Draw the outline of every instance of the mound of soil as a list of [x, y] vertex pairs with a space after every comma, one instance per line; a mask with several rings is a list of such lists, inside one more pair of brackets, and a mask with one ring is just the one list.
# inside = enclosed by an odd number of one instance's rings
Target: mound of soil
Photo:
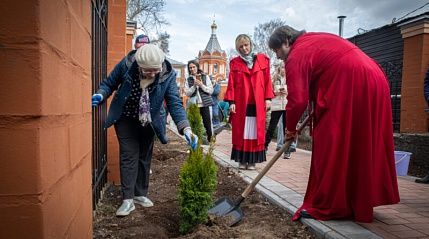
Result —
[[[245, 216], [236, 224], [230, 228], [227, 218], [210, 215], [209, 223], [198, 226], [187, 235], [179, 235], [179, 229], [180, 217], [177, 197], [178, 191], [178, 181], [182, 165], [187, 156], [188, 145], [183, 140], [172, 132], [168, 131], [169, 144], [163, 145], [155, 141], [153, 161], [151, 167], [153, 172], [151, 176], [148, 197], [153, 201], [154, 206], [146, 209], [137, 204], [135, 209], [128, 217], [116, 217], [115, 212], [122, 202], [120, 186], [110, 185], [106, 190], [102, 199], [99, 204], [93, 220], [93, 238], [100, 238], [195, 238], [309, 238], [317, 238], [305, 225], [298, 221], [291, 221], [291, 215], [282, 209], [272, 204], [264, 197], [255, 190], [241, 203], [240, 208], [245, 212]], [[218, 176], [218, 185], [216, 190], [215, 199], [226, 197], [234, 200], [242, 194], [247, 185], [239, 176], [227, 168], [219, 167]]]

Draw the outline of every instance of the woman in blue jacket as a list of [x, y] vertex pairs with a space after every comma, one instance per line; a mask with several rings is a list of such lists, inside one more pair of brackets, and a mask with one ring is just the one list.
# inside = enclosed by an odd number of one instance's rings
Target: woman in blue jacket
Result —
[[[424, 97], [429, 107], [429, 66], [428, 66], [425, 78], [424, 79]], [[429, 172], [425, 177], [421, 178], [415, 180], [415, 182], [420, 183], [429, 184]], [[429, 109], [426, 109], [425, 112], [428, 113], [429, 113]]]
[[154, 205], [147, 197], [154, 138], [155, 134], [163, 144], [168, 142], [165, 133], [166, 122], [163, 104], [164, 99], [180, 134], [185, 135], [189, 143], [195, 148], [198, 138], [192, 133], [183, 104], [178, 93], [176, 81], [176, 74], [171, 65], [165, 58], [163, 52], [156, 45], [147, 44], [130, 53], [118, 63], [110, 74], [101, 84], [96, 94], [92, 95], [92, 105], [96, 106], [109, 97], [116, 90], [112, 100], [106, 120], [105, 129], [114, 125], [120, 147], [120, 170], [123, 199], [123, 203], [116, 213], [117, 216], [126, 216], [135, 209], [134, 202], [148, 208]]

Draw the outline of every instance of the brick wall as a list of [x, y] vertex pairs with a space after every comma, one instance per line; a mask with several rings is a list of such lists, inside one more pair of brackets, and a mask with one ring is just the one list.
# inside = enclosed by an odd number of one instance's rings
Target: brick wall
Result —
[[429, 61], [429, 25], [423, 22], [419, 24], [413, 22], [410, 24], [405, 23], [401, 26], [401, 30], [404, 40], [403, 70], [402, 77], [401, 104], [401, 119], [400, 132], [407, 133], [417, 133], [428, 132], [428, 116], [423, 110], [428, 107], [423, 96], [423, 82]]
[[0, 162], [0, 211], [0, 238], [92, 238], [91, 137], [91, 109], [89, 98], [91, 94], [91, 2], [82, 0], [68, 1], [28, 0], [20, 7], [14, 0], [2, 0], [0, 4], [0, 46], [0, 69], [2, 76], [0, 83], [0, 150], [2, 154]]

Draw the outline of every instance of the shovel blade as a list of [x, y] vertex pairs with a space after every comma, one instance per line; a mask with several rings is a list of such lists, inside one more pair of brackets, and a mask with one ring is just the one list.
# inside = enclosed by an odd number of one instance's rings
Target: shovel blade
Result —
[[230, 225], [231, 226], [235, 224], [239, 221], [244, 217], [244, 212], [238, 207], [236, 205], [233, 201], [227, 198], [222, 198], [215, 202], [215, 206], [210, 209], [208, 213], [211, 214], [222, 216], [230, 216], [232, 217], [232, 221]]
[[215, 202], [214, 208], [213, 206], [209, 211], [209, 215], [210, 214], [220, 215], [223, 216], [230, 212], [234, 208], [235, 204], [231, 199], [227, 198], [222, 198]]

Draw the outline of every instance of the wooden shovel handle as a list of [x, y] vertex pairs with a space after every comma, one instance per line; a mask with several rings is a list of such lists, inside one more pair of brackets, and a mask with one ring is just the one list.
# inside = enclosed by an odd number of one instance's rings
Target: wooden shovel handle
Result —
[[[246, 198], [256, 185], [268, 171], [272, 166], [285, 151], [287, 150], [294, 140], [293, 138], [289, 138], [282, 147], [273, 157], [262, 170], [256, 177], [249, 185], [242, 194], [243, 199]], [[300, 133], [306, 126], [309, 122], [312, 117], [313, 113], [311, 112], [302, 123], [298, 129], [298, 133]]]

